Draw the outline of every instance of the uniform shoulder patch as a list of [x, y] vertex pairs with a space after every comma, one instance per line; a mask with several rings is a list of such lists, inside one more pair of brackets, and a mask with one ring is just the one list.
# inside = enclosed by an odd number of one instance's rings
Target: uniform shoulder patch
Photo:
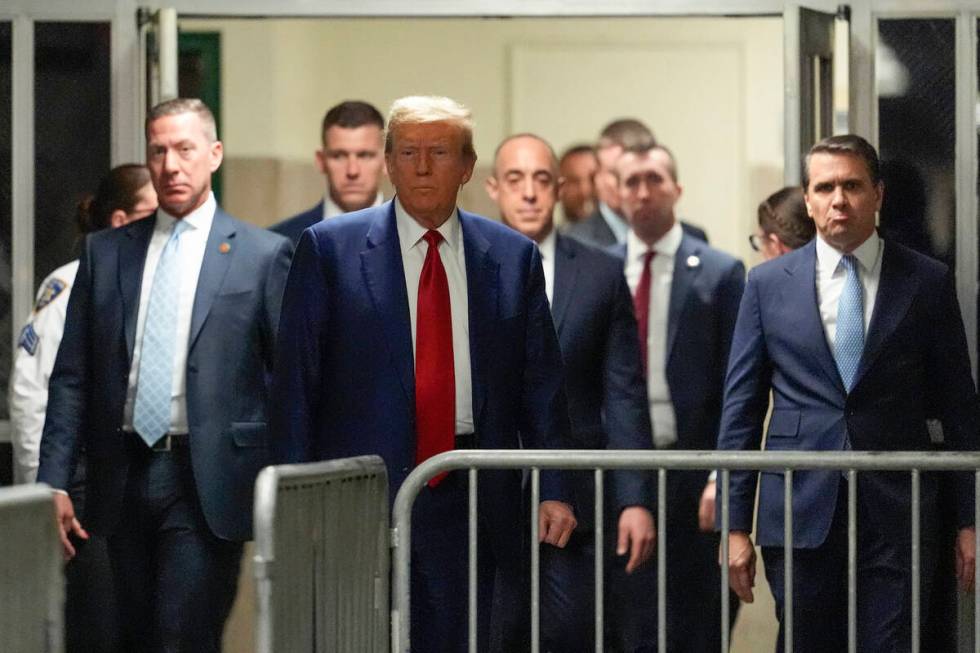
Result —
[[34, 313], [38, 312], [50, 303], [68, 287], [67, 283], [61, 279], [51, 278], [45, 284], [38, 298], [34, 308]]
[[33, 356], [36, 352], [39, 342], [39, 338], [34, 328], [33, 323], [28, 323], [23, 328], [19, 337], [18, 346], [26, 351], [29, 355]]

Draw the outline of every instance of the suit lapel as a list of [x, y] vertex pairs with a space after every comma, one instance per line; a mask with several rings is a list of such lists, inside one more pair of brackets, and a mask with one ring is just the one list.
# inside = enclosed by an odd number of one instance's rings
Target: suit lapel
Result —
[[865, 341], [863, 353], [854, 382], [855, 387], [881, 352], [889, 336], [893, 333], [908, 311], [919, 284], [919, 280], [907, 258], [900, 256], [901, 252], [884, 240], [879, 286], [875, 301], [875, 305]]
[[408, 401], [414, 406], [415, 394], [414, 361], [409, 309], [401, 251], [395, 219], [394, 202], [389, 202], [377, 210], [375, 219], [367, 231], [366, 249], [360, 253], [362, 271], [367, 289], [376, 310], [392, 363], [395, 368]]
[[151, 218], [147, 218], [130, 224], [123, 228], [127, 237], [121, 241], [118, 263], [118, 278], [124, 323], [124, 332], [129, 363], [132, 362], [139, 308], [140, 289], [147, 250], [156, 221], [155, 215]]
[[819, 309], [819, 299], [817, 291], [816, 270], [816, 240], [812, 239], [804, 248], [801, 256], [784, 268], [787, 274], [793, 278], [788, 295], [779, 299], [787, 305], [798, 308], [792, 312], [798, 321], [793, 323], [793, 328], [799, 333], [800, 341], [808, 343], [818, 343], [811, 349], [825, 375], [843, 395], [845, 390], [828, 342]]
[[676, 253], [675, 258], [668, 310], [668, 328], [666, 345], [667, 361], [671, 357], [678, 328], [684, 307], [698, 277], [701, 268], [698, 256], [701, 247], [696, 240], [684, 235]]
[[569, 304], [572, 289], [576, 287], [578, 272], [578, 266], [575, 260], [575, 253], [573, 247], [561, 235], [556, 235], [553, 286], [553, 296], [551, 308], [556, 331], [560, 333], [564, 315]]
[[460, 209], [459, 216], [463, 239], [467, 282], [470, 353], [471, 359], [471, 379], [473, 391], [473, 412], [474, 424], [478, 424], [480, 415], [485, 404], [486, 394], [485, 372], [487, 368], [486, 357], [494, 353], [484, 344], [499, 319], [498, 308], [499, 263], [493, 258], [490, 244], [480, 231], [475, 219]]
[[234, 241], [236, 229], [232, 218], [218, 206], [215, 212], [205, 249], [193, 305], [188, 350], [193, 350], [194, 345], [231, 264], [237, 253]]

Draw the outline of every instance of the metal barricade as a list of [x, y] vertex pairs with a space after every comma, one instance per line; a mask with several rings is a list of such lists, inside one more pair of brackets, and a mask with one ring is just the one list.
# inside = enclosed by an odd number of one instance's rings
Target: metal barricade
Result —
[[[531, 450], [458, 450], [437, 455], [413, 470], [397, 494], [392, 515], [394, 551], [393, 562], [392, 653], [410, 652], [410, 549], [412, 504], [429, 478], [445, 471], [469, 469], [469, 651], [476, 652], [476, 576], [477, 550], [476, 523], [477, 469], [530, 469], [530, 514], [536, 516], [539, 500], [539, 474], [542, 469], [595, 470], [596, 630], [595, 651], [603, 651], [602, 625], [603, 475], [606, 470], [656, 470], [658, 477], [657, 536], [659, 652], [666, 652], [665, 603], [665, 526], [668, 500], [665, 489], [668, 470], [719, 470], [718, 491], [721, 519], [721, 558], [728, 560], [729, 507], [728, 496], [730, 470], [780, 471], [785, 473], [785, 608], [784, 632], [786, 653], [792, 653], [793, 570], [792, 491], [794, 469], [842, 470], [848, 476], [848, 651], [856, 652], [856, 565], [857, 517], [856, 484], [862, 471], [907, 471], [911, 477], [911, 528], [912, 576], [911, 599], [911, 651], [919, 652], [921, 589], [919, 580], [920, 526], [920, 477], [923, 472], [965, 470], [975, 472], [976, 521], [980, 524], [980, 452], [924, 452], [622, 451], [588, 450], [547, 451]], [[536, 517], [531, 518], [531, 611], [532, 653], [539, 652], [539, 559]], [[727, 600], [721, 600], [722, 651], [728, 651], [730, 616]], [[729, 577], [727, 565], [722, 565], [720, 591], [727, 597]], [[976, 565], [974, 598], [980, 606], [980, 564]], [[974, 615], [975, 640], [980, 643], [980, 609]], [[980, 537], [975, 552], [980, 561]]]
[[262, 653], [358, 651], [387, 651], [389, 634], [389, 550], [387, 473], [383, 461], [375, 455], [325, 462], [264, 468], [257, 478], [254, 509], [255, 533], [255, 575], [257, 586], [256, 650]]
[[63, 559], [56, 524], [51, 490], [46, 486], [38, 484], [0, 489], [0, 531], [3, 535], [3, 553], [0, 557], [0, 629], [3, 651], [13, 653], [63, 652], [63, 604], [64, 600]]

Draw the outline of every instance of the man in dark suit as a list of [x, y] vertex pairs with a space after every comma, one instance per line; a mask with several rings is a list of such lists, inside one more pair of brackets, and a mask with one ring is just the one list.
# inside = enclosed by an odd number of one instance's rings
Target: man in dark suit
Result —
[[[568, 413], [562, 385], [561, 356], [547, 302], [540, 258], [535, 244], [502, 225], [456, 208], [457, 190], [470, 179], [475, 162], [470, 111], [447, 97], [405, 97], [393, 103], [385, 146], [387, 170], [397, 192], [394, 201], [313, 226], [300, 240], [284, 298], [274, 392], [275, 456], [282, 463], [378, 454], [386, 461], [392, 500], [411, 469], [429, 457], [454, 448], [562, 448], [568, 440]], [[431, 480], [418, 497], [413, 512], [411, 634], [413, 651], [466, 650], [467, 474], [458, 472]], [[479, 641], [487, 649], [493, 606], [496, 643], [501, 651], [526, 650], [526, 603], [528, 542], [520, 472], [498, 471], [480, 474]], [[563, 547], [576, 523], [557, 474], [542, 474], [539, 522], [543, 541]]]
[[[631, 226], [626, 242], [618, 251], [625, 257], [625, 274], [634, 296], [655, 446], [659, 448], [698, 450], [715, 448], [721, 411], [724, 377], [738, 305], [744, 286], [744, 267], [739, 261], [684, 233], [675, 216], [675, 207], [682, 193], [673, 156], [664, 146], [644, 147], [623, 152], [615, 166], [623, 212]], [[717, 534], [699, 531], [698, 504], [709, 472], [700, 470], [669, 473], [668, 477], [667, 532], [667, 642], [670, 651], [708, 651], [720, 648], [720, 574], [717, 562]]]
[[[504, 222], [537, 243], [544, 267], [546, 287], [562, 351], [572, 427], [572, 447], [588, 449], [648, 449], [653, 447], [632, 304], [619, 259], [557, 233], [552, 222], [559, 189], [558, 165], [549, 144], [536, 135], [522, 134], [505, 139], [497, 148], [492, 176], [485, 181], [488, 194], [498, 205]], [[566, 548], [542, 546], [542, 630], [546, 647], [555, 651], [594, 651], [594, 534], [586, 526], [594, 523], [594, 486], [592, 472], [569, 473], [579, 525]], [[655, 631], [642, 640], [638, 626], [644, 622], [624, 608], [635, 598], [621, 596], [619, 578], [642, 565], [652, 551], [655, 532], [649, 508], [653, 501], [649, 474], [638, 472], [609, 473], [608, 530], [612, 537], [606, 559], [610, 569], [605, 613], [609, 640], [620, 650], [635, 650], [639, 645], [655, 646]]]
[[292, 247], [286, 239], [238, 221], [219, 209], [211, 192], [210, 177], [223, 160], [212, 114], [200, 100], [176, 99], [152, 108], [146, 123], [148, 167], [160, 201], [155, 216], [118, 229], [94, 233], [86, 239], [67, 312], [65, 333], [53, 371], [41, 449], [38, 479], [54, 488], [58, 523], [66, 556], [74, 555], [73, 537], [88, 538], [66, 493], [78, 451], [85, 449], [89, 474], [84, 522], [107, 539], [120, 605], [125, 651], [220, 651], [222, 628], [235, 596], [243, 541], [251, 537], [252, 491], [257, 471], [269, 462], [266, 438], [267, 380], [271, 374], [276, 328]]
[[[636, 150], [655, 146], [657, 142], [651, 130], [641, 121], [630, 118], [613, 120], [601, 132], [595, 151], [598, 167], [594, 177], [595, 190], [598, 200], [595, 211], [588, 217], [571, 226], [567, 234], [599, 248], [625, 244], [630, 225], [622, 211], [615, 168], [617, 160], [626, 149]], [[690, 236], [709, 242], [706, 233], [699, 227], [680, 221], [681, 228]]]
[[[940, 419], [947, 449], [977, 449], [977, 401], [952, 273], [945, 265], [877, 236], [874, 222], [884, 194], [876, 151], [861, 137], [846, 135], [827, 138], [813, 146], [807, 157], [803, 182], [808, 213], [816, 224], [817, 238], [802, 248], [752, 270], [739, 313], [728, 374], [719, 449], [758, 450], [771, 388], [774, 402], [765, 446], [770, 450], [924, 450], [932, 448], [926, 419]], [[794, 651], [844, 650], [847, 630], [847, 483], [839, 471], [808, 471], [794, 474]], [[908, 474], [860, 473], [858, 487], [857, 630], [859, 651], [910, 650], [911, 622], [910, 480]], [[729, 566], [732, 586], [745, 601], [751, 600], [756, 555], [750, 537], [758, 474], [732, 473]], [[784, 607], [783, 474], [762, 473], [757, 536], [781, 624]], [[927, 612], [939, 531], [938, 477], [924, 474], [921, 491], [922, 528], [921, 569], [923, 617]], [[957, 572], [963, 587], [972, 584], [975, 542], [972, 477], [956, 474]]]
[[322, 148], [315, 152], [316, 167], [326, 180], [326, 192], [322, 200], [313, 207], [273, 226], [271, 230], [285, 236], [296, 243], [305, 229], [321, 221], [346, 213], [381, 204], [382, 198], [379, 188], [384, 172], [383, 147], [384, 120], [380, 112], [368, 102], [347, 100], [333, 107], [325, 114], [321, 127]]

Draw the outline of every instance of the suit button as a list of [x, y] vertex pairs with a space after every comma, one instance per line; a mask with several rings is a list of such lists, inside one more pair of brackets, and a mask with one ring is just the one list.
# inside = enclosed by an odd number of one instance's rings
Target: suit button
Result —
[[408, 474], [410, 468], [408, 467], [404, 467], [401, 469], [402, 473]]
[[196, 365], [187, 364], [187, 372], [190, 373], [197, 373], [198, 369], [197, 369]]

